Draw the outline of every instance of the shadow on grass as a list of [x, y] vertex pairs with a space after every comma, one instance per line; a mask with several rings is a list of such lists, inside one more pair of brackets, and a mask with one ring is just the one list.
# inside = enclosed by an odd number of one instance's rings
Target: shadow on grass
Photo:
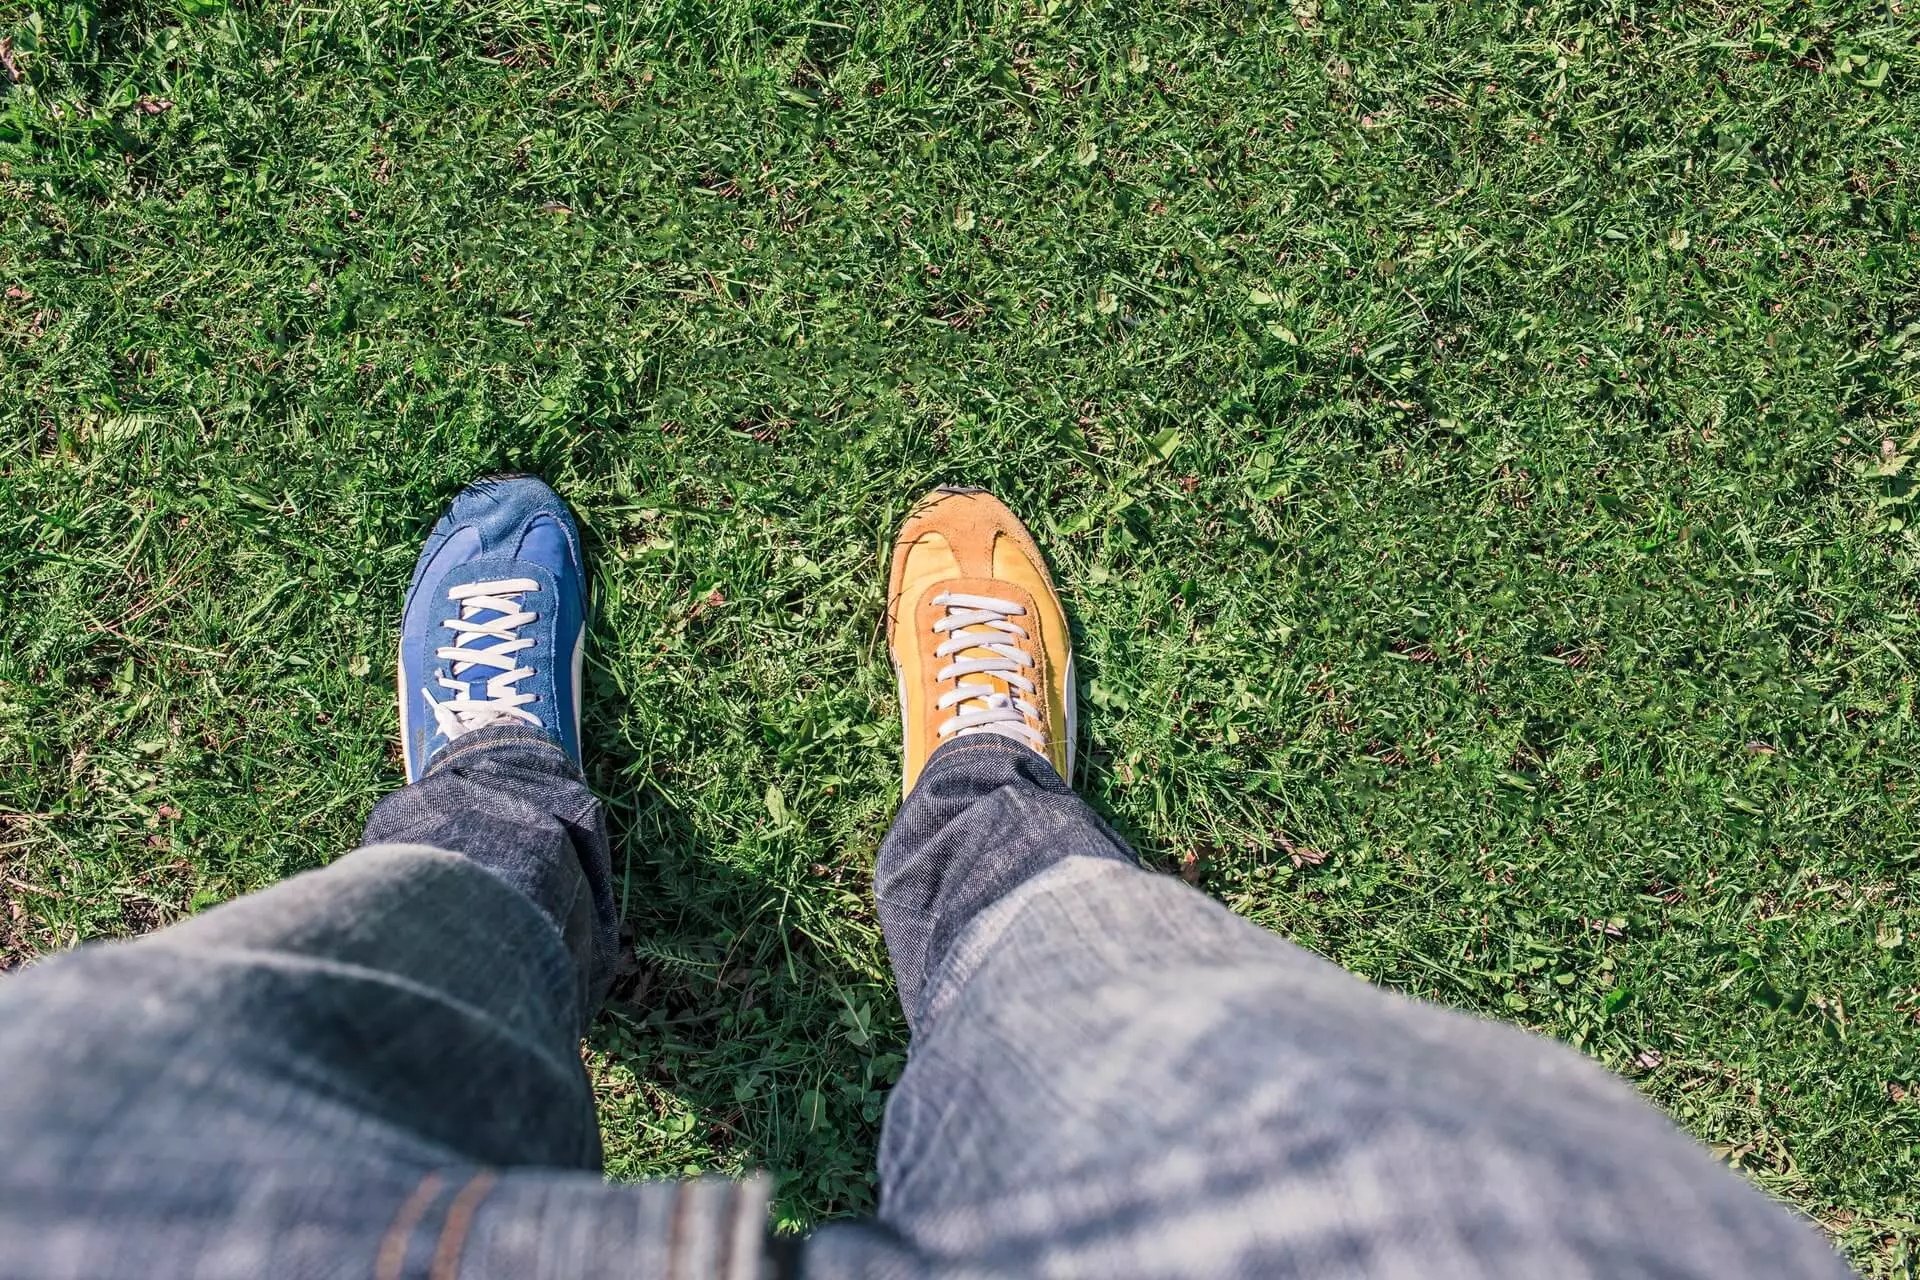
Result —
[[[867, 899], [867, 883], [783, 884], [777, 871], [754, 875], [716, 854], [673, 798], [670, 766], [651, 767], [612, 734], [589, 735], [589, 775], [612, 817], [615, 897], [623, 902], [619, 963], [611, 993], [588, 1038], [610, 1177], [625, 1179], [758, 1170], [777, 1177], [776, 1221], [793, 1228], [874, 1208], [873, 1163], [885, 1097], [905, 1060], [905, 1028], [892, 987], [852, 959], [816, 941], [789, 913], [793, 893], [850, 890]], [[611, 706], [589, 694], [589, 725]]]

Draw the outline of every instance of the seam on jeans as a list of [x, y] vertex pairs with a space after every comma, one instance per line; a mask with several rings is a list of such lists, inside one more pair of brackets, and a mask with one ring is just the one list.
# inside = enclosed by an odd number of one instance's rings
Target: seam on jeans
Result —
[[430, 1280], [456, 1280], [460, 1259], [475, 1210], [498, 1180], [492, 1170], [482, 1170], [473, 1176], [456, 1196], [449, 1207], [439, 1240], [434, 1251], [429, 1274]]
[[471, 740], [453, 743], [441, 749], [431, 760], [420, 781], [423, 781], [447, 770], [453, 762], [469, 754], [489, 748], [497, 744], [508, 744], [535, 740], [535, 735], [512, 733], [476, 742]]
[[[584, 962], [574, 958], [575, 980], [567, 985], [576, 1005], [573, 1022], [583, 1039], [598, 1008], [585, 1007], [592, 996], [590, 985], [594, 966], [593, 958], [598, 952], [597, 919], [590, 886], [583, 872], [572, 880], [571, 892], [564, 909], [555, 919], [563, 947], [572, 958], [573, 954], [568, 927], [583, 894], [587, 895], [587, 907], [590, 920], [587, 941], [588, 959]], [[594, 1141], [597, 1146], [598, 1139], [596, 1127]]]
[[767, 1182], [761, 1176], [753, 1176], [735, 1184], [735, 1217], [729, 1228], [733, 1236], [729, 1250], [733, 1271], [721, 1273], [729, 1280], [752, 1280], [765, 1274], [769, 1264], [766, 1244], [769, 1194]]
[[685, 1239], [689, 1184], [683, 1182], [675, 1185], [675, 1191], [669, 1226], [667, 1243], [666, 1274], [667, 1280], [676, 1280], [683, 1274], [682, 1261]]
[[559, 755], [576, 774], [580, 771], [563, 747], [553, 739], [540, 732], [508, 729], [503, 731], [485, 730], [449, 744], [436, 753], [420, 781], [440, 773], [454, 761], [468, 755], [512, 744], [521, 744], [547, 748]]
[[1017, 759], [1030, 754], [1051, 765], [1047, 757], [1021, 743], [997, 734], [977, 734], [953, 739], [937, 748], [920, 774], [923, 779], [934, 770], [944, 771], [948, 766], [947, 761], [961, 757], [977, 750], [998, 750]]
[[721, 1280], [731, 1280], [732, 1274], [731, 1270], [734, 1239], [734, 1221], [739, 1213], [739, 1188], [737, 1184], [729, 1184], [725, 1193], [725, 1203], [719, 1216], [721, 1228], [717, 1245], [718, 1249], [713, 1274]]
[[414, 1231], [439, 1192], [441, 1177], [438, 1172], [428, 1172], [403, 1203], [382, 1239], [376, 1255], [375, 1280], [400, 1280], [408, 1246]]
[[600, 806], [601, 802], [598, 796], [592, 792], [582, 773], [577, 780], [577, 784], [588, 792], [587, 797], [576, 810], [564, 815], [555, 815], [569, 826], [587, 827], [591, 825], [588, 820], [596, 808]]
[[[589, 793], [588, 798], [577, 810], [567, 813], [554, 815], [568, 828], [591, 828], [592, 811], [601, 804], [598, 796]], [[584, 875], [586, 859], [579, 854], [578, 847], [582, 842], [578, 839], [573, 831], [569, 830], [568, 834], [571, 843], [575, 845], [576, 861], [580, 863]], [[583, 781], [577, 784], [584, 788], [588, 785]]]
[[[908, 1019], [910, 1027], [919, 1023], [927, 1001], [928, 981], [927, 966], [933, 939], [940, 917], [915, 905], [898, 902], [876, 890], [875, 903], [882, 917], [890, 920], [891, 926], [886, 932], [886, 947], [892, 959], [897, 993], [902, 993], [902, 1010]], [[914, 1008], [906, 1007], [904, 990], [917, 979]]]

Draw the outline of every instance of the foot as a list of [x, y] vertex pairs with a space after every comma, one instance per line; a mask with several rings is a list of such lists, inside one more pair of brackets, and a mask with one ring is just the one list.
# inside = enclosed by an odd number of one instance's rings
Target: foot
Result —
[[585, 626], [585, 582], [578, 529], [563, 500], [542, 481], [528, 475], [483, 478], [461, 492], [430, 534], [416, 567], [404, 609], [398, 666], [400, 724], [408, 782], [419, 780], [437, 753], [466, 734], [491, 726], [514, 725], [535, 729], [557, 742], [578, 764], [581, 669]]
[[888, 601], [889, 645], [898, 681], [905, 741], [903, 791], [910, 793], [933, 750], [955, 737], [995, 733], [1021, 743], [1049, 759], [1063, 778], [1071, 778], [1075, 733], [1073, 658], [1064, 610], [1036, 543], [1008, 507], [983, 490], [944, 486], [922, 500], [905, 522], [894, 547]]

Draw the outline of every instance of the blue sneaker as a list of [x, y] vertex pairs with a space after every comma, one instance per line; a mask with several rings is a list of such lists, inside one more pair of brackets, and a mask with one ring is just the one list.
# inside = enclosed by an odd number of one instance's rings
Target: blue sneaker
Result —
[[408, 782], [417, 781], [437, 752], [464, 735], [494, 725], [521, 725], [540, 730], [580, 763], [580, 693], [585, 624], [586, 588], [578, 529], [561, 497], [532, 475], [483, 478], [461, 492], [430, 534], [416, 566], [404, 609], [398, 663], [400, 723]]

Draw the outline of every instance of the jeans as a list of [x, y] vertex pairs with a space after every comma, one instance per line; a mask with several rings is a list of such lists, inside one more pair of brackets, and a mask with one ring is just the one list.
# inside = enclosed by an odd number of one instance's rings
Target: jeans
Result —
[[1548, 1040], [1385, 993], [1236, 917], [1182, 882], [1148, 872], [1038, 755], [1000, 737], [965, 737], [937, 751], [877, 857], [876, 896], [914, 1043], [883, 1125], [878, 1220], [828, 1225], [803, 1242], [767, 1242], [763, 1183], [606, 1184], [578, 1038], [606, 983], [616, 935], [601, 809], [566, 756], [530, 731], [496, 727], [460, 740], [423, 779], [374, 807], [364, 847], [323, 868], [133, 942], [86, 946], [0, 980], [0, 1277], [748, 1277], [1063, 1276], [1845, 1276], [1845, 1266], [1809, 1226], [1718, 1165], [1612, 1076]]

